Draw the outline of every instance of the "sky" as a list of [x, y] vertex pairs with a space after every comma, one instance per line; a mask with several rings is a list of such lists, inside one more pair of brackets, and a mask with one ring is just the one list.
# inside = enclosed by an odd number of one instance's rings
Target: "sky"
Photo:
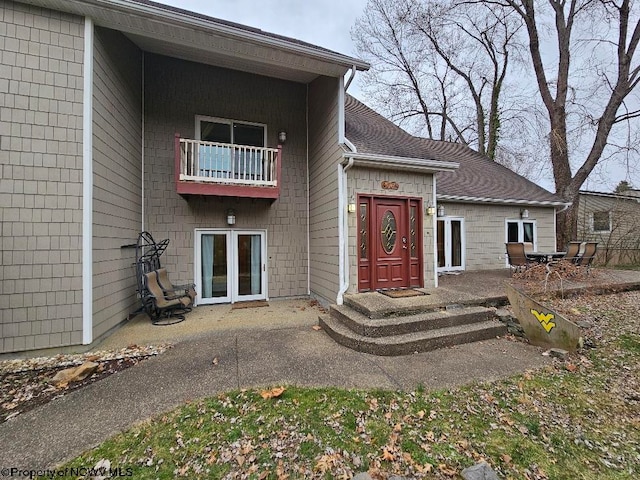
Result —
[[[350, 33], [357, 17], [362, 16], [368, 0], [181, 0], [156, 0], [162, 3], [217, 18], [235, 22], [267, 31], [305, 41], [347, 55], [357, 57]], [[628, 179], [635, 188], [640, 188], [640, 173], [634, 170], [629, 175], [623, 165], [608, 163], [597, 169], [583, 186], [584, 190], [611, 191], [620, 180]], [[368, 104], [367, 99], [360, 87], [363, 73], [358, 73], [348, 92]], [[540, 185], [554, 192], [552, 177], [539, 179]]]

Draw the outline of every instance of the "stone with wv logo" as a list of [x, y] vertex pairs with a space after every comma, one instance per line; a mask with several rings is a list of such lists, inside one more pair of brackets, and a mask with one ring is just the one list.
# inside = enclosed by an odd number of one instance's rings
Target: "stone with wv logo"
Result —
[[556, 317], [553, 313], [541, 313], [534, 309], [530, 309], [531, 313], [535, 316], [545, 330], [549, 333], [556, 325], [552, 320]]

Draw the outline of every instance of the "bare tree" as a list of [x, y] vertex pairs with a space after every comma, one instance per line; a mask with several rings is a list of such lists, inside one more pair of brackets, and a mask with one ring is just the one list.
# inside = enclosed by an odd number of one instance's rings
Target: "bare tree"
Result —
[[[637, 10], [633, 12], [633, 2], [628, 0], [469, 0], [458, 3], [467, 5], [480, 3], [496, 7], [500, 6], [519, 15], [525, 23], [528, 36], [529, 51], [538, 89], [547, 114], [550, 128], [549, 147], [556, 192], [573, 205], [557, 216], [557, 243], [560, 248], [576, 237], [578, 191], [599, 162], [610, 154], [614, 146], [611, 137], [613, 127], [622, 122], [627, 122], [640, 116], [640, 111], [624, 103], [638, 85], [640, 69], [635, 55], [640, 37], [640, 27]], [[542, 47], [543, 39], [551, 33], [554, 39], [555, 53], [551, 61]], [[585, 156], [581, 162], [577, 162], [573, 174], [571, 161], [581, 154]]]
[[433, 139], [457, 141], [476, 147], [478, 151], [492, 158], [496, 158], [503, 122], [510, 109], [504, 105], [501, 97], [515, 44], [515, 36], [522, 25], [520, 17], [502, 8], [481, 4], [461, 7], [454, 1], [423, 0], [419, 2], [408, 0], [369, 0], [364, 15], [356, 21], [352, 33], [359, 55], [373, 64], [367, 85], [368, 92], [389, 117], [401, 123], [422, 127], [422, 134]]

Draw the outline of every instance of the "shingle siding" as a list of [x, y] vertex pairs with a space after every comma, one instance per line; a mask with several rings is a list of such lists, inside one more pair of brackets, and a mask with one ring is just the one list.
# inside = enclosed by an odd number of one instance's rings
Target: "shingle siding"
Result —
[[334, 302], [339, 288], [338, 225], [338, 179], [337, 166], [341, 159], [343, 151], [339, 144], [339, 94], [340, 82], [337, 78], [320, 77], [309, 85], [309, 130], [310, 220], [310, 279], [311, 291], [317, 296], [329, 302]]
[[[171, 242], [162, 260], [176, 283], [194, 282], [194, 233], [196, 228], [227, 228], [225, 211], [232, 207], [236, 214], [235, 229], [263, 229], [267, 231], [268, 290], [270, 298], [307, 295], [308, 264], [307, 239], [306, 85], [147, 54], [145, 58], [145, 159], [145, 226], [157, 240], [169, 238]], [[267, 146], [276, 147], [278, 130], [287, 131], [287, 140], [283, 152], [280, 198], [273, 202], [267, 200], [212, 197], [182, 197], [175, 192], [174, 173], [174, 134], [179, 133], [186, 138], [195, 138], [195, 115], [200, 115], [267, 124]]]
[[[506, 268], [506, 220], [520, 220], [520, 212], [523, 207], [519, 206], [477, 204], [447, 203], [440, 202], [444, 207], [447, 216], [464, 218], [464, 235], [466, 243], [466, 270], [480, 270]], [[555, 251], [555, 217], [553, 208], [528, 207], [529, 213], [528, 221], [535, 221], [537, 234], [537, 251]]]
[[82, 72], [84, 27], [82, 18], [8, 1], [0, 0], [0, 161], [2, 172], [0, 183], [2, 262], [0, 277], [0, 352], [7, 352], [79, 344], [82, 338], [81, 276], [82, 132]]
[[118, 31], [96, 27], [94, 39], [94, 76], [93, 153], [94, 168], [93, 237], [93, 338], [97, 338], [126, 318], [128, 314], [137, 308], [135, 271], [132, 266], [135, 260], [135, 250], [119, 248], [123, 245], [134, 243], [141, 228], [142, 211], [141, 176], [142, 55], [139, 49]]

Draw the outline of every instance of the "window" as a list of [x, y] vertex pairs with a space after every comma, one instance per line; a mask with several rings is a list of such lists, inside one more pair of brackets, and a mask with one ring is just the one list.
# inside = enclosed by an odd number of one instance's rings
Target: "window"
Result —
[[592, 213], [592, 232], [611, 232], [611, 220], [609, 211], [597, 211]]
[[266, 125], [204, 116], [196, 116], [196, 139], [203, 142], [212, 142], [214, 145], [204, 144], [198, 145], [198, 176], [226, 180], [261, 181], [265, 176], [267, 171], [263, 163], [263, 153], [261, 149], [266, 146]]
[[211, 117], [201, 116], [196, 116], [196, 139], [211, 142], [241, 145], [259, 147], [264, 147], [266, 143], [266, 126], [262, 124], [236, 121]]
[[512, 243], [512, 242], [519, 243], [525, 243], [525, 247], [531, 250], [535, 250], [537, 248], [536, 227], [535, 220], [517, 220], [507, 220], [506, 225], [506, 241]]

